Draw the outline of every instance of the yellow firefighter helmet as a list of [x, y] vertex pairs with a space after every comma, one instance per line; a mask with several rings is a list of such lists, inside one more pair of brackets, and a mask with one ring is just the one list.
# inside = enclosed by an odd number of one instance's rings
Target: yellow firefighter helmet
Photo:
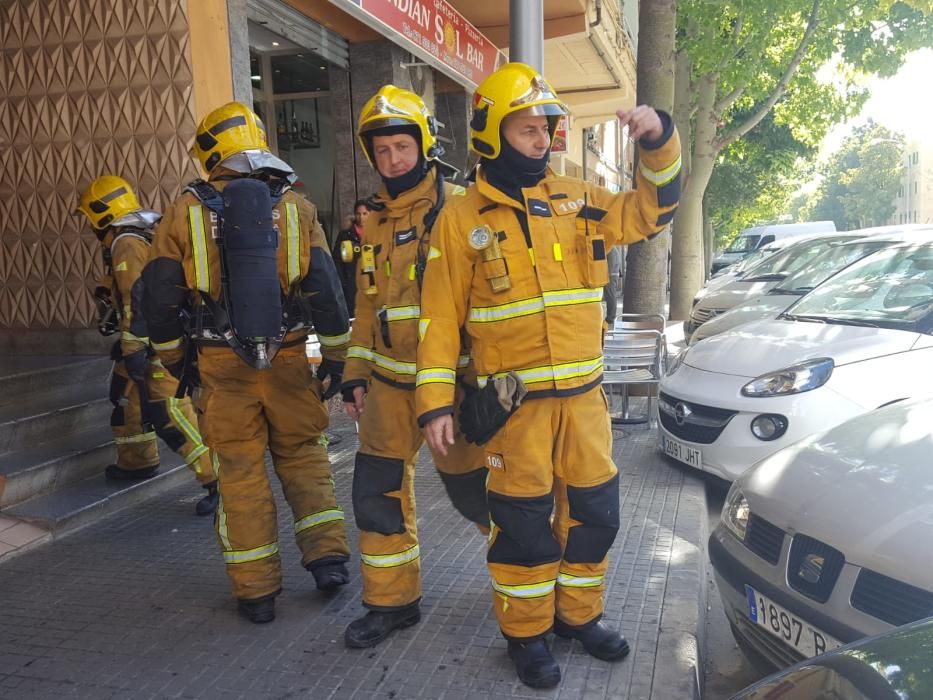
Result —
[[567, 106], [560, 101], [555, 91], [545, 78], [533, 68], [523, 63], [513, 62], [504, 65], [486, 77], [476, 90], [473, 95], [470, 148], [481, 156], [492, 159], [497, 157], [501, 151], [500, 128], [507, 115], [529, 109], [532, 115], [548, 117], [551, 138], [553, 139], [559, 116], [569, 114]]
[[391, 85], [385, 85], [363, 106], [358, 120], [357, 135], [360, 146], [372, 166], [376, 167], [367, 136], [370, 132], [387, 127], [408, 126], [415, 126], [419, 131], [423, 155], [427, 161], [434, 160], [443, 154], [443, 149], [437, 141], [437, 123], [420, 97], [411, 91]]
[[113, 175], [103, 175], [93, 181], [81, 196], [77, 210], [86, 216], [92, 228], [96, 231], [102, 231], [108, 228], [112, 222], [130, 213], [140, 210], [141, 206], [132, 188], [127, 181], [120, 177]]
[[191, 151], [201, 164], [205, 172], [209, 174], [217, 165], [230, 156], [249, 150], [268, 151], [265, 129], [261, 119], [245, 104], [238, 102], [231, 102], [210, 112], [197, 127], [195, 141]]

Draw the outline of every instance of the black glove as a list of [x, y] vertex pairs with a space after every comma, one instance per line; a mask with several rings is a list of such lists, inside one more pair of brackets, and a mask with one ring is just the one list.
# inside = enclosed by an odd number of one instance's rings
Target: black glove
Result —
[[322, 400], [326, 401], [335, 395], [340, 391], [342, 374], [344, 369], [344, 362], [331, 360], [324, 358], [319, 365], [317, 371], [316, 376], [323, 384], [328, 377], [330, 381], [322, 396]]
[[145, 382], [147, 373], [149, 366], [149, 358], [146, 349], [141, 349], [123, 357], [124, 364], [128, 375], [135, 382]]
[[514, 372], [489, 381], [483, 389], [469, 391], [466, 397], [461, 404], [459, 415], [459, 425], [466, 441], [479, 445], [485, 444], [504, 426], [508, 419], [518, 408], [527, 391], [521, 379]]

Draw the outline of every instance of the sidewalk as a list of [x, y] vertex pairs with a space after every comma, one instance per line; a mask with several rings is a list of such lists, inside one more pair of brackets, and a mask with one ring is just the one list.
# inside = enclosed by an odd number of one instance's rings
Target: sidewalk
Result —
[[[553, 638], [552, 647], [564, 673], [559, 688], [536, 692], [518, 682], [492, 614], [483, 538], [454, 512], [430, 463], [422, 459], [417, 486], [424, 586], [422, 622], [370, 650], [345, 650], [341, 639], [345, 626], [361, 613], [359, 577], [332, 598], [322, 597], [300, 565], [285, 504], [278, 489], [284, 582], [274, 623], [257, 627], [237, 616], [210, 521], [192, 515], [195, 501], [203, 494], [193, 484], [180, 487], [0, 564], [0, 698], [268, 698], [458, 698], [688, 699], [696, 696], [706, 518], [703, 482], [659, 457], [654, 447], [655, 431], [628, 425], [616, 435], [614, 456], [621, 469], [622, 528], [610, 555], [605, 619], [623, 629], [633, 649], [628, 659], [614, 665], [590, 658], [576, 642]], [[343, 439], [331, 449], [339, 501], [347, 511], [352, 550], [356, 551], [350, 491], [356, 437], [351, 423], [338, 417], [330, 431]]]

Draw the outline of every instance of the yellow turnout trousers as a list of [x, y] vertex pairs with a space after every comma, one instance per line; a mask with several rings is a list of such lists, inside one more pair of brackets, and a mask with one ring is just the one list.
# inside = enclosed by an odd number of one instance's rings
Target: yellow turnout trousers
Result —
[[618, 472], [611, 459], [611, 429], [605, 396], [600, 387], [577, 395], [526, 400], [500, 431], [484, 446], [489, 473], [487, 494], [491, 523], [487, 560], [492, 580], [494, 607], [503, 635], [512, 640], [533, 640], [550, 631], [556, 616], [572, 627], [581, 628], [598, 621], [603, 611], [603, 595], [608, 553], [619, 527]]
[[265, 371], [249, 366], [227, 348], [203, 348], [199, 356], [201, 383], [196, 402], [202, 434], [217, 456], [220, 499], [216, 517], [217, 532], [235, 597], [242, 599], [262, 598], [280, 592], [281, 576], [275, 503], [268, 479], [264, 459], [267, 446], [293, 516], [294, 532], [304, 566], [348, 561], [349, 554], [344, 527], [344, 513], [336, 503], [330, 463], [321, 437], [329, 422], [327, 411], [320, 398], [320, 382], [312, 376], [302, 345], [282, 349]]
[[182, 456], [201, 484], [211, 483], [216, 479], [209, 449], [204, 445], [198, 430], [194, 411], [188, 398], [176, 399], [177, 380], [156, 360], [151, 362], [147, 371], [146, 386], [149, 400], [146, 417], [151, 423], [144, 426], [139, 388], [135, 382], [129, 380], [122, 361], [116, 362], [111, 380], [110, 399], [114, 406], [111, 416], [111, 426], [117, 450], [117, 466], [127, 471], [135, 471], [158, 465], [160, 460], [156, 437], [161, 438], [173, 451]]
[[[356, 457], [353, 486], [354, 513], [359, 530], [359, 543], [363, 584], [363, 605], [370, 609], [384, 611], [399, 609], [418, 602], [421, 597], [420, 554], [417, 532], [414, 488], [415, 464], [424, 439], [416, 421], [414, 390], [395, 387], [374, 377], [370, 382], [359, 424], [360, 449]], [[488, 513], [484, 494], [486, 473], [482, 449], [464, 442], [460, 434], [446, 456], [432, 453], [434, 462], [454, 506], [463, 515], [485, 531], [488, 523]]]

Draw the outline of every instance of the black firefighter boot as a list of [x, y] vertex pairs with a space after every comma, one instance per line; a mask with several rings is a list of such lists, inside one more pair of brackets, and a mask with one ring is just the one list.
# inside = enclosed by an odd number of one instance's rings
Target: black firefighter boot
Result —
[[219, 502], [219, 495], [217, 482], [216, 480], [203, 485], [203, 488], [207, 490], [208, 494], [198, 501], [196, 505], [196, 514], [199, 516], [207, 516], [215, 513]]
[[237, 599], [238, 612], [251, 622], [258, 624], [268, 623], [275, 619], [275, 594], [254, 599]]
[[320, 561], [312, 562], [306, 565], [306, 569], [311, 572], [314, 577], [317, 589], [323, 592], [328, 593], [335, 591], [341, 586], [346, 585], [349, 581], [349, 573], [344, 560], [339, 560], [332, 559]]
[[560, 682], [561, 676], [560, 667], [551, 654], [544, 639], [539, 639], [530, 642], [508, 641], [508, 653], [514, 664], [520, 680], [526, 685], [533, 688], [550, 688], [555, 686]]
[[618, 632], [611, 629], [601, 620], [581, 628], [574, 628], [556, 617], [553, 631], [560, 637], [579, 640], [586, 651], [592, 656], [605, 661], [615, 661], [624, 658], [629, 652], [629, 646], [624, 637]]
[[390, 611], [380, 611], [370, 610], [365, 615], [350, 623], [345, 630], [345, 643], [347, 647], [356, 648], [367, 648], [377, 645], [391, 634], [395, 629], [401, 629], [414, 625], [420, 621], [420, 609], [419, 604], [415, 603], [404, 608]]

